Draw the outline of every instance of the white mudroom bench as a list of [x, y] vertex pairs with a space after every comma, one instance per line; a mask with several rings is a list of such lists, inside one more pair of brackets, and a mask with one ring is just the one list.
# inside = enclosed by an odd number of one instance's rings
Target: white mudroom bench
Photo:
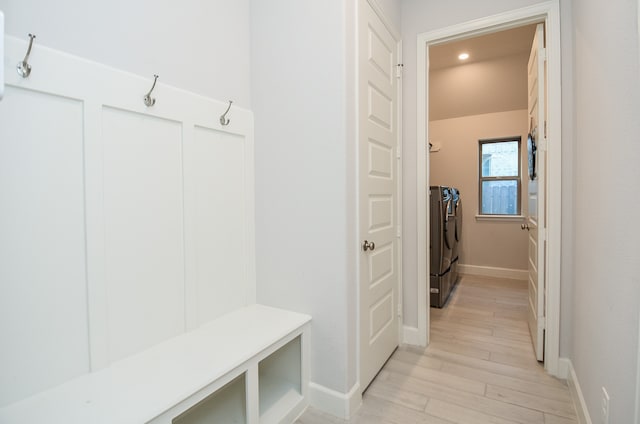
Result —
[[255, 304], [236, 310], [198, 328], [114, 363], [102, 370], [88, 374], [0, 409], [0, 422], [6, 424], [71, 423], [86, 424], [123, 424], [164, 423], [191, 424], [208, 422], [224, 424], [239, 423], [255, 424], [291, 422], [306, 408], [308, 345], [310, 316]]

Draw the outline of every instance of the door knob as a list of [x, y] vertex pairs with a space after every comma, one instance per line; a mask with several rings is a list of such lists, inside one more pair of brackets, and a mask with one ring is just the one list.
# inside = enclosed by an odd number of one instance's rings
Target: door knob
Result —
[[363, 244], [363, 249], [365, 252], [369, 250], [373, 251], [375, 248], [375, 243], [373, 242], [368, 242], [366, 239]]
[[522, 230], [526, 230], [529, 231], [529, 229], [530, 229], [528, 224], [523, 224], [525, 223], [521, 224], [521, 228]]

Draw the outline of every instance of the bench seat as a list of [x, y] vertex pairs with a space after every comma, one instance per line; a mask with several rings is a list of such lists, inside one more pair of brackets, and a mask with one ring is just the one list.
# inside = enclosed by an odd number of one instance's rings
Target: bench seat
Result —
[[[180, 403], [183, 409], [194, 405], [236, 377], [249, 369], [270, 354], [269, 349], [303, 334], [311, 319], [306, 315], [256, 304], [238, 309], [187, 333], [161, 343], [149, 349], [114, 363], [104, 369], [85, 375], [61, 385], [0, 409], [0, 422], [10, 424], [63, 423], [90, 424], [138, 424], [150, 422], [171, 422], [171, 417], [160, 417]], [[247, 383], [247, 391], [254, 385]], [[252, 396], [246, 396], [249, 403]], [[257, 406], [249, 405], [248, 410]]]

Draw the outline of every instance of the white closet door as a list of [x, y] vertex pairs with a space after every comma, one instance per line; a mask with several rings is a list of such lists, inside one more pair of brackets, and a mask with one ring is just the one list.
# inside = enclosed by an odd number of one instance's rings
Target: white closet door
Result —
[[361, 390], [366, 388], [398, 345], [399, 340], [398, 317], [398, 271], [397, 206], [397, 164], [396, 156], [398, 129], [397, 120], [397, 42], [366, 0], [360, 0], [359, 63], [359, 133], [360, 236], [361, 240], [360, 265], [360, 382]]

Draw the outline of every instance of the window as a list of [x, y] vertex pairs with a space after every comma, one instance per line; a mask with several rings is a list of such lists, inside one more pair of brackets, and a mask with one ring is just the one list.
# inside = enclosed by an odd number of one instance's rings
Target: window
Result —
[[480, 215], [520, 215], [520, 179], [521, 169], [520, 151], [521, 137], [516, 137], [501, 139], [479, 140], [479, 191]]

